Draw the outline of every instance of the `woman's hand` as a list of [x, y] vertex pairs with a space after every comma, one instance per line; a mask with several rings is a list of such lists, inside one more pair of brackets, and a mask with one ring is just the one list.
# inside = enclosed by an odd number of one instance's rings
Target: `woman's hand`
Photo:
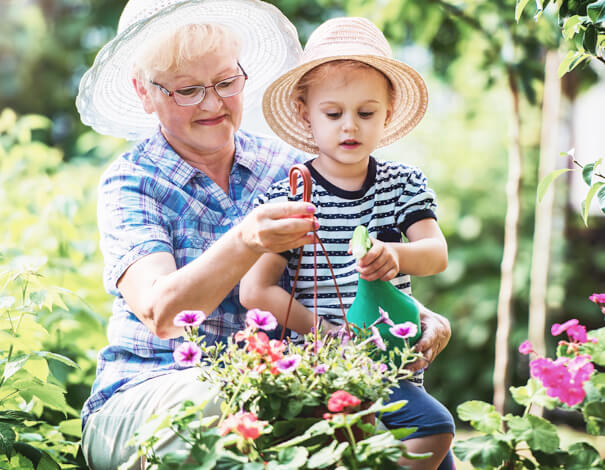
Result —
[[[399, 262], [399, 258], [397, 253], [391, 244], [372, 238], [372, 247], [365, 256], [359, 260], [358, 267], [358, 271], [362, 279], [369, 281], [380, 280], [385, 281], [389, 281], [395, 277], [400, 271]], [[348, 252], [351, 253], [351, 245]]]
[[312, 231], [320, 226], [313, 216], [316, 206], [306, 202], [284, 202], [286, 203], [265, 204], [258, 207], [245, 217], [237, 227], [242, 241], [251, 250], [261, 253], [271, 252], [277, 253], [296, 248], [314, 241], [314, 236]]
[[405, 367], [413, 371], [426, 368], [447, 345], [451, 336], [451, 329], [449, 321], [444, 317], [430, 310], [423, 305], [419, 305], [420, 311], [421, 331], [422, 329], [421, 337], [415, 346], [416, 351], [423, 354], [424, 359], [420, 359]]

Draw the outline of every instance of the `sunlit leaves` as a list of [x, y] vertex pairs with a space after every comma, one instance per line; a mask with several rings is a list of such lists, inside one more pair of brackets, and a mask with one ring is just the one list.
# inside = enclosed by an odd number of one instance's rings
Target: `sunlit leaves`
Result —
[[561, 169], [555, 170], [550, 173], [539, 183], [537, 191], [537, 195], [538, 201], [542, 201], [543, 198], [547, 190], [553, 181], [560, 176], [565, 173], [573, 169], [563, 168], [565, 169]]
[[526, 407], [532, 404], [545, 407], [552, 410], [558, 402], [558, 400], [547, 395], [544, 387], [536, 379], [530, 378], [525, 386], [519, 387], [510, 387], [511, 397], [519, 404]]
[[587, 6], [587, 14], [593, 23], [597, 23], [605, 21], [605, 0], [597, 0]]
[[458, 406], [457, 411], [459, 418], [465, 421], [469, 421], [473, 427], [479, 431], [487, 433], [492, 433], [502, 429], [502, 418], [493, 405], [481, 401], [471, 400], [473, 401], [468, 401]]
[[477, 437], [471, 438], [460, 442], [456, 442], [454, 446], [454, 453], [460, 460], [469, 461], [477, 468], [486, 468], [499, 467], [509, 457], [511, 450], [509, 446], [501, 440], [499, 440], [490, 435], [484, 435]]

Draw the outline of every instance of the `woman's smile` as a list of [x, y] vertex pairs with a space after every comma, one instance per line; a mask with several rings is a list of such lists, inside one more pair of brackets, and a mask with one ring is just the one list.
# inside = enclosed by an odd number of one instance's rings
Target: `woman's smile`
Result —
[[195, 123], [200, 125], [207, 126], [213, 126], [219, 124], [225, 120], [226, 118], [226, 114], [223, 114], [218, 116], [210, 118], [200, 119], [196, 120]]

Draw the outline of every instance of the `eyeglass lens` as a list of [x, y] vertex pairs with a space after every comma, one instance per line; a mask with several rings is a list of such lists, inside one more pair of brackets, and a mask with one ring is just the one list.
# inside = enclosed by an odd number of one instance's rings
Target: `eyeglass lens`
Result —
[[[204, 98], [206, 94], [206, 87], [202, 86], [192, 86], [174, 90], [174, 97], [175, 101], [178, 105], [185, 106], [190, 106], [200, 103]], [[236, 95], [242, 91], [245, 83], [245, 75], [239, 75], [237, 76], [228, 78], [217, 83], [212, 86], [220, 97], [225, 98]]]

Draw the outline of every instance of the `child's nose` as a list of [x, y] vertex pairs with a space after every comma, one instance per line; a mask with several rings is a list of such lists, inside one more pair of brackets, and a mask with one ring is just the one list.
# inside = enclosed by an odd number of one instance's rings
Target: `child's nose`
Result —
[[357, 124], [356, 120], [353, 116], [349, 115], [346, 115], [343, 121], [343, 129], [345, 132], [349, 132], [356, 131], [358, 127]]

